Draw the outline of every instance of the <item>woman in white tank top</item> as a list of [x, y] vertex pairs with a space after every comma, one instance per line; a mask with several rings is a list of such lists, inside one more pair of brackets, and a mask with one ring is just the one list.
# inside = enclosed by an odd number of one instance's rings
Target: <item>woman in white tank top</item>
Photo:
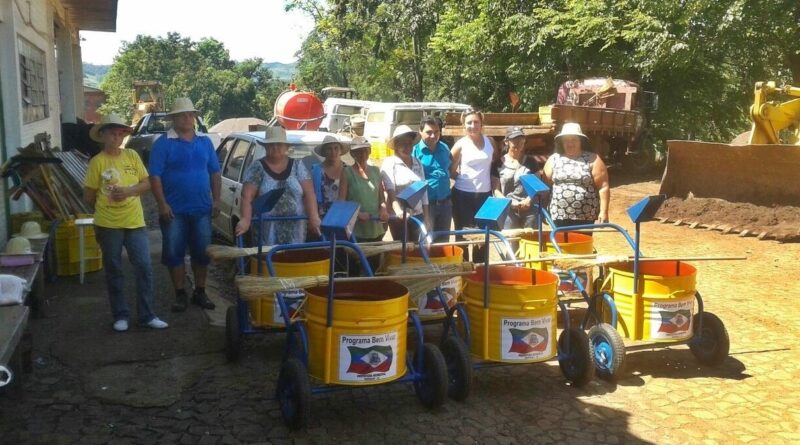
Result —
[[[474, 215], [494, 190], [499, 190], [499, 180], [496, 174], [492, 174], [492, 164], [494, 155], [497, 149], [492, 139], [482, 134], [483, 114], [478, 110], [471, 108], [462, 113], [461, 120], [467, 134], [457, 141], [451, 151], [453, 159], [449, 175], [456, 180], [452, 192], [454, 226], [456, 230], [475, 226]], [[473, 261], [480, 260], [474, 256]]]

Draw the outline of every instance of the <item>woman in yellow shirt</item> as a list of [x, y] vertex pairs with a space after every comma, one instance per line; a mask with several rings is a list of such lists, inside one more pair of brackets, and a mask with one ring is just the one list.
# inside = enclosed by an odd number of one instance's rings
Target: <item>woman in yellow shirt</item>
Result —
[[102, 252], [108, 295], [114, 320], [113, 329], [119, 332], [127, 331], [130, 313], [124, 294], [124, 277], [122, 267], [122, 248], [124, 247], [135, 270], [136, 280], [138, 317], [140, 324], [155, 329], [164, 329], [169, 326], [153, 313], [154, 299], [153, 277], [147, 230], [145, 225], [140, 195], [150, 189], [147, 171], [135, 150], [121, 148], [123, 138], [132, 131], [119, 116], [111, 113], [93, 127], [90, 133], [91, 138], [103, 144], [103, 150], [90, 160], [84, 183], [84, 200], [90, 207], [94, 207], [95, 233]]

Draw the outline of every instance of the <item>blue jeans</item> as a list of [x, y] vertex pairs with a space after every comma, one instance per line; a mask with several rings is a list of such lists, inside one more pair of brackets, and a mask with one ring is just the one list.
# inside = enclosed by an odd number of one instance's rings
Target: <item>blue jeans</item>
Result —
[[124, 293], [124, 276], [122, 264], [122, 247], [126, 250], [130, 261], [134, 268], [136, 281], [138, 319], [140, 323], [146, 323], [155, 318], [153, 311], [153, 276], [150, 256], [148, 236], [146, 228], [122, 229], [95, 227], [96, 238], [101, 248], [108, 295], [114, 320], [129, 319], [130, 313]]
[[167, 223], [160, 221], [160, 226], [162, 234], [162, 263], [168, 267], [172, 268], [183, 265], [187, 246], [188, 245], [193, 265], [206, 266], [211, 262], [206, 253], [207, 246], [211, 243], [211, 217], [210, 212], [189, 214], [175, 214], [173, 219]]
[[[449, 197], [443, 200], [429, 202], [429, 211], [431, 222], [433, 226], [432, 228], [426, 228], [430, 231], [439, 232], [450, 231], [452, 219], [452, 203]], [[449, 240], [449, 234], [439, 234], [432, 240], [435, 242], [445, 242]]]

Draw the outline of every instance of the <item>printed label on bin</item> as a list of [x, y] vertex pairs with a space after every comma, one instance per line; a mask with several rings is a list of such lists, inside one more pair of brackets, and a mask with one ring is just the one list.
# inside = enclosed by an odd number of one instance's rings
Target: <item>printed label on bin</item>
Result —
[[[418, 308], [418, 314], [423, 317], [428, 316], [444, 315], [444, 308], [440, 299], [437, 291], [434, 290], [422, 295], [415, 300]], [[442, 283], [441, 288], [448, 306], [451, 308], [455, 305], [457, 296], [462, 284], [461, 277], [454, 277]]]
[[403, 359], [396, 356], [398, 345], [398, 331], [366, 335], [340, 335], [339, 340], [339, 381], [358, 382], [378, 381], [394, 377], [397, 373], [397, 359]]
[[273, 298], [273, 323], [283, 325], [284, 321], [277, 296], [281, 294], [287, 306], [290, 318], [294, 317], [299, 309], [305, 297], [305, 292], [301, 289], [294, 289], [292, 290], [280, 291], [275, 293], [275, 298]]
[[502, 336], [501, 341], [501, 359], [506, 360], [514, 360], [529, 361], [548, 358], [552, 356], [552, 315], [542, 317], [532, 318], [502, 318], [501, 323]]
[[651, 330], [650, 336], [654, 339], [676, 339], [685, 338], [690, 335], [692, 327], [692, 314], [694, 299], [688, 299], [683, 301], [665, 302], [652, 302], [651, 318], [650, 322]]

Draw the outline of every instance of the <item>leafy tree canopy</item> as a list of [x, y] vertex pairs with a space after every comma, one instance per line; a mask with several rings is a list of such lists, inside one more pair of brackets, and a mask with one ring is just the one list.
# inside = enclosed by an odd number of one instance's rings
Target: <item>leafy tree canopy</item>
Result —
[[133, 42], [124, 42], [118, 55], [101, 85], [107, 96], [106, 104], [101, 108], [101, 112], [114, 111], [130, 119], [132, 115], [133, 82], [139, 80], [151, 80], [160, 81], [164, 88], [165, 100], [168, 105], [176, 98], [182, 96], [190, 97], [209, 125], [227, 118], [253, 116], [268, 120], [272, 114], [272, 104], [283, 87], [283, 82], [273, 79], [271, 73], [258, 58], [237, 62], [230, 59], [229, 52], [222, 43], [212, 38], [204, 38], [196, 42], [175, 33], [170, 33], [164, 38], [139, 35]]
[[316, 25], [299, 51], [298, 83], [314, 91], [330, 85], [355, 87], [363, 98], [377, 100], [450, 100], [469, 103], [493, 111], [509, 111], [509, 93], [517, 92], [522, 100], [521, 111], [533, 111], [554, 101], [558, 85], [567, 80], [600, 76], [629, 79], [658, 94], [661, 102], [652, 122], [657, 139], [692, 138], [726, 142], [748, 128], [747, 111], [755, 82], [762, 79], [800, 85], [800, 3], [796, 0], [328, 0], [285, 0], [286, 9], [304, 11], [313, 17]]

